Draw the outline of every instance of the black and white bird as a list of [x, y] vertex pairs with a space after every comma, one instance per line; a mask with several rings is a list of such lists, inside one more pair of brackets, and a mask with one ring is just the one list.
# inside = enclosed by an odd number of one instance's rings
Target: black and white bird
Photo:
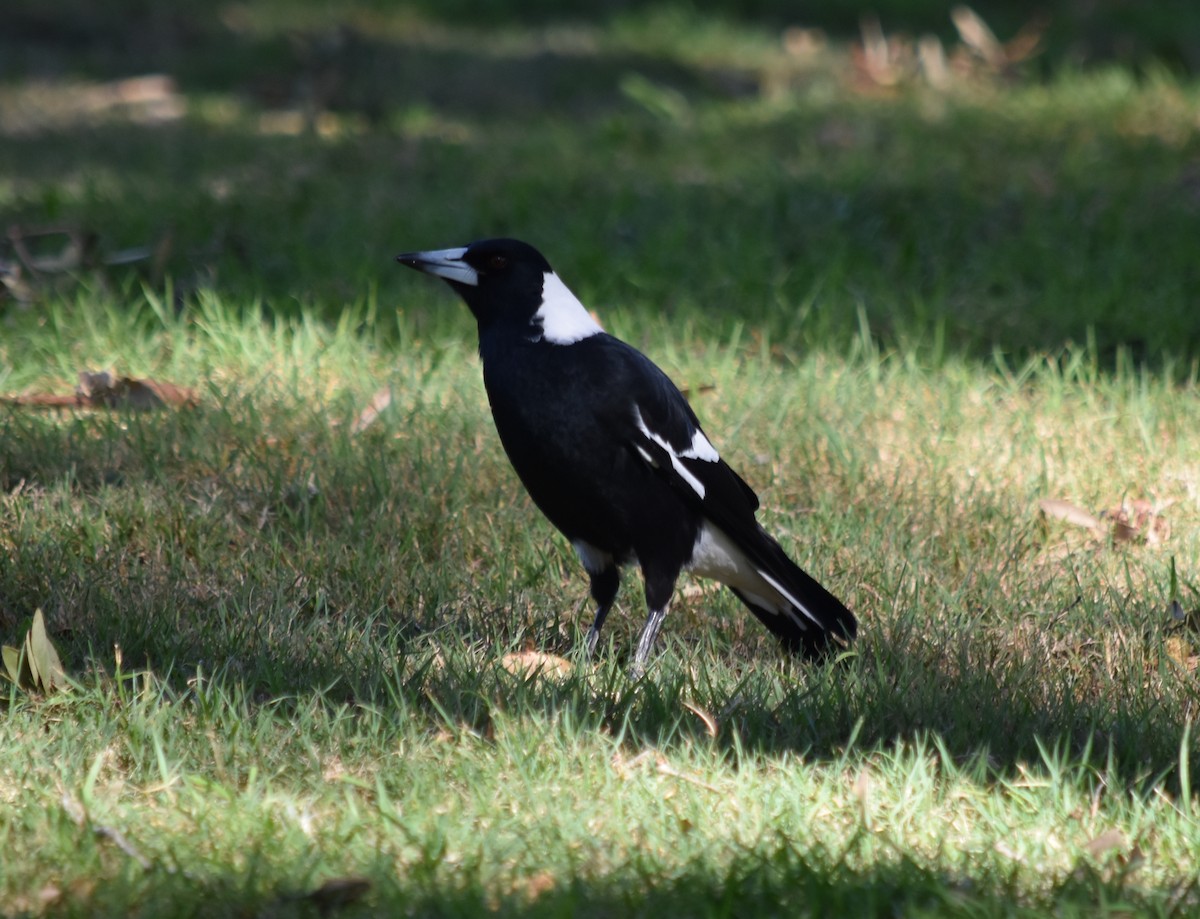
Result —
[[484, 382], [498, 434], [512, 465], [536, 505], [570, 541], [587, 572], [597, 610], [586, 640], [591, 655], [618, 591], [621, 565], [635, 562], [642, 570], [649, 614], [635, 651], [634, 670], [641, 673], [650, 655], [681, 573], [687, 571], [724, 583], [788, 650], [814, 659], [856, 637], [856, 617], [824, 587], [795, 564], [754, 518], [759, 502], [751, 487], [721, 459], [682, 393], [658, 367], [636, 349], [605, 332], [534, 247], [513, 239], [488, 239], [458, 248], [400, 254], [396, 261], [447, 281], [468, 305], [477, 321]]

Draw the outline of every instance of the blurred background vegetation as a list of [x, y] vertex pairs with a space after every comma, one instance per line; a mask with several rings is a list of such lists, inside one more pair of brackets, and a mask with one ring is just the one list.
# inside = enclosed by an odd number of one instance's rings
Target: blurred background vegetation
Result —
[[18, 308], [77, 289], [123, 291], [170, 282], [181, 310], [195, 290], [220, 289], [279, 313], [307, 304], [328, 316], [371, 298], [424, 333], [443, 328], [442, 301], [420, 292], [388, 262], [393, 252], [506, 233], [538, 243], [583, 297], [619, 329], [636, 329], [648, 314], [685, 318], [704, 333], [723, 334], [745, 322], [784, 347], [845, 343], [867, 326], [883, 344], [924, 342], [933, 352], [1022, 355], [1088, 342], [1106, 363], [1125, 353], [1138, 362], [1187, 368], [1200, 352], [1200, 263], [1195, 254], [1200, 207], [1200, 4], [1111, 0], [950, 4], [923, 0], [811, 3], [698, 1], [691, 4], [387, 2], [168, 3], [16, 0], [7, 4], [0, 46], [0, 217], [10, 229], [0, 253], [6, 295]]

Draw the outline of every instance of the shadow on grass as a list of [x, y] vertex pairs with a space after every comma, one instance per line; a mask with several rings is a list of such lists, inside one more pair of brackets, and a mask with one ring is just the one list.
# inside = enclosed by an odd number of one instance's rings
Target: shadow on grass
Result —
[[[798, 68], [783, 80], [793, 104], [771, 104], [767, 70], [665, 51], [637, 53], [587, 45], [564, 51], [537, 34], [508, 47], [474, 31], [440, 36], [402, 28], [377, 36], [351, 26], [303, 36], [227, 28], [216, 5], [187, 16], [150, 11], [126, 20], [81, 10], [79, 19], [22, 6], [14, 35], [34, 42], [28, 72], [114, 78], [161, 68], [207, 116], [132, 125], [79, 110], [54, 122], [54, 101], [41, 97], [9, 112], [0, 165], [14, 190], [4, 203], [7, 222], [27, 226], [76, 224], [96, 234], [104, 257], [142, 246], [160, 253], [137, 269], [88, 267], [78, 274], [95, 288], [124, 290], [172, 279], [183, 309], [195, 288], [213, 288], [287, 314], [304, 302], [331, 316], [372, 289], [386, 305], [411, 303], [416, 284], [389, 262], [396, 250], [455, 244], [487, 235], [518, 235], [538, 244], [586, 301], [607, 316], [629, 301], [720, 335], [749, 324], [789, 354], [809, 347], [843, 347], [861, 332], [860, 316], [883, 343], [933, 340], [989, 361], [994, 351], [1021, 356], [1091, 339], [1107, 367], [1123, 352], [1155, 369], [1174, 356], [1186, 363], [1200, 351], [1200, 316], [1190, 292], [1200, 288], [1200, 271], [1190, 245], [1197, 219], [1194, 138], [1181, 128], [1167, 88], [1156, 105], [1128, 106], [1135, 84], [1080, 90], [1079, 108], [1004, 108], [1002, 91], [967, 107], [861, 94], [831, 74]], [[331, 113], [336, 123], [322, 136], [278, 136], [277, 113], [309, 114]], [[238, 101], [232, 109], [199, 101], [215, 93]], [[406, 311], [419, 323], [425, 306]]]
[[[1143, 634], [1149, 612], [1114, 594], [1053, 616], [1044, 609], [1062, 595], [1058, 585], [1023, 577], [1004, 615], [986, 617], [970, 610], [1012, 590], [989, 574], [947, 600], [869, 604], [854, 655], [840, 664], [813, 668], [786, 658], [743, 612], [680, 602], [667, 625], [665, 651], [646, 680], [631, 684], [625, 671], [643, 606], [632, 585], [630, 607], [611, 619], [605, 638], [612, 642], [595, 668], [579, 667], [564, 683], [512, 676], [498, 664], [504, 650], [528, 647], [570, 656], [576, 648], [576, 623], [545, 618], [557, 567], [482, 582], [438, 568], [462, 552], [445, 530], [460, 508], [406, 503], [407, 488], [427, 488], [422, 475], [445, 477], [444, 466], [414, 472], [399, 466], [371, 485], [371, 450], [336, 456], [337, 447], [315, 441], [313, 450], [334, 450], [317, 505], [297, 500], [292, 487], [306, 478], [284, 462], [254, 453], [261, 434], [253, 419], [225, 420], [210, 430], [201, 418], [164, 416], [114, 422], [112, 437], [97, 437], [85, 418], [72, 425], [1, 429], [0, 482], [14, 509], [39, 500], [45, 531], [14, 524], [0, 575], [0, 623], [10, 644], [19, 640], [17, 616], [41, 607], [68, 631], [53, 633], [72, 672], [111, 667], [110, 648], [121, 646], [127, 668], [154, 665], [181, 694], [198, 668], [238, 686], [253, 699], [322, 696], [332, 705], [361, 703], [419, 713], [434, 725], [486, 733], [494, 712], [569, 713], [576, 723], [622, 735], [631, 747], [714, 743], [728, 755], [797, 753], [836, 761], [851, 744], [867, 750], [934, 736], [958, 763], [978, 762], [1006, 778], [1043, 756], [1043, 744], [1088, 765], [1110, 764], [1126, 781], [1148, 787], [1165, 776], [1173, 786], [1186, 719], [1200, 698], [1200, 683], [1162, 651], [1163, 634]], [[857, 579], [885, 595], [895, 574], [869, 555], [858, 560]], [[900, 548], [936, 582], [946, 559], [916, 545]], [[1006, 511], [976, 500], [965, 513], [973, 520], [1002, 519]], [[688, 704], [710, 712], [720, 726], [716, 739]], [[585, 598], [585, 581], [572, 570], [571, 603]], [[1113, 662], [1096, 631], [1118, 642]], [[902, 507], [911, 496], [895, 494], [879, 505]], [[217, 471], [240, 455], [243, 473]], [[174, 430], [201, 424], [204, 437]], [[41, 491], [67, 477], [72, 487]], [[1192, 751], [1191, 769], [1200, 774], [1200, 755]], [[887, 526], [889, 521], [871, 518], [862, 527]]]
[[[447, 662], [441, 671], [419, 667], [388, 691], [445, 728], [490, 735], [493, 712], [538, 712], [618, 736], [630, 750], [713, 747], [734, 760], [797, 754], [810, 761], [843, 762], [852, 752], [934, 744], [952, 767], [976, 773], [980, 782], [1018, 779], [1028, 767], [1056, 764], [1085, 776], [1102, 774], [1144, 794], [1160, 786], [1179, 793], [1181, 748], [1188, 729], [1188, 712], [1200, 694], [1200, 682], [1168, 665], [1158, 692], [1139, 683], [1148, 677], [1132, 667], [1103, 687], [1082, 688], [1068, 666], [1059, 672], [1039, 661], [964, 667], [987, 652], [967, 635], [948, 635], [941, 646], [890, 641], [893, 636], [875, 633], [859, 641], [856, 657], [824, 668], [781, 659], [778, 649], [761, 644], [717, 654], [673, 645], [639, 683], [628, 681], [624, 656], [603, 660], [595, 670], [578, 671], [564, 681], [510, 675], [495, 661], [464, 667], [462, 660], [480, 661], [478, 655], [458, 659], [441, 644]], [[1186, 754], [1192, 774], [1200, 767], [1200, 753], [1193, 749]], [[705, 644], [703, 635], [677, 638], [678, 643]]]
[[[682, 867], [665, 878], [654, 873], [660, 856], [648, 853], [645, 866], [635, 862], [601, 878], [581, 864], [570, 879], [539, 875], [509, 881], [510, 894], [485, 889], [480, 875], [493, 874], [494, 867], [473, 862], [470, 854], [452, 871], [457, 881], [447, 885], [436, 861], [407, 868], [398, 878], [382, 853], [380, 868], [364, 877], [372, 884], [362, 901], [339, 906], [317, 896], [291, 893], [284, 882], [275, 892], [269, 886], [280, 866], [276, 864], [257, 874], [201, 880], [155, 873], [103, 885], [73, 907], [94, 911], [124, 911], [135, 903], [140, 913], [158, 915], [192, 914], [185, 904], [203, 903], [205, 914], [292, 916], [322, 915], [503, 916], [675, 916], [722, 917], [822, 915], [828, 916], [963, 915], [1107, 915], [1180, 903], [1187, 889], [1145, 889], [1119, 870], [1100, 872], [1084, 867], [1033, 895], [1022, 892], [1014, 876], [955, 876], [930, 870], [907, 857], [899, 840], [894, 857], [882, 861], [875, 854], [887, 841], [866, 830], [851, 837], [844, 852], [824, 853], [787, 839], [781, 832], [777, 845], [763, 844], [769, 854], [737, 857], [719, 874], [704, 866]], [[871, 868], [850, 868], [861, 850]]]
[[[196, 289], [212, 289], [241, 303], [259, 298], [269, 312], [292, 316], [303, 303], [330, 317], [374, 292], [383, 328], [392, 329], [397, 308], [413, 327], [472, 335], [469, 318], [449, 294], [418, 284], [391, 263], [396, 250], [456, 244], [488, 235], [516, 235], [540, 245], [565, 279], [606, 321], [634, 329], [673, 320], [721, 341], [745, 326], [762, 335], [784, 359], [818, 348], [844, 350], [867, 329], [884, 349], [922, 342], [932, 361], [960, 352], [990, 363], [997, 352], [1018, 364], [1030, 356], [1090, 341], [1102, 370], [1122, 361], [1184, 376], [1200, 349], [1200, 315], [1191, 292], [1200, 288], [1200, 268], [1189, 245], [1198, 216], [1187, 153], [1154, 140], [1109, 134], [1078, 158], [1060, 156], [1059, 128], [1019, 136], [977, 111], [931, 125], [906, 108], [845, 115], [826, 110], [784, 112], [730, 134], [670, 123], [627, 108], [615, 121], [539, 122], [525, 134], [472, 122], [461, 140], [382, 132], [339, 140], [263, 137], [231, 127], [110, 127], [6, 139], [0, 163], [36, 192], [9, 208], [9, 220], [22, 225], [77, 224], [97, 235], [104, 256], [145, 245], [164, 254], [140, 269], [85, 267], [58, 285], [69, 295], [83, 288], [138, 306], [137, 284], [172, 282], [182, 311]], [[845, 130], [849, 147], [825, 147], [820, 137]], [[1080, 132], [1103, 135], [1106, 128], [1079, 125]], [[980, 154], [997, 168], [972, 165]]]
[[[599, 310], [629, 300], [722, 335], [742, 322], [765, 332], [787, 358], [803, 348], [842, 347], [860, 332], [860, 314], [886, 345], [945, 329], [947, 346], [988, 361], [994, 350], [1020, 355], [1092, 336], [1107, 367], [1123, 348], [1154, 366], [1164, 353], [1193, 358], [1200, 349], [1193, 133], [1180, 132], [1167, 107], [1159, 121], [1120, 123], [1122, 88], [1070, 118], [1051, 106], [1039, 117], [996, 116], [988, 105], [944, 113], [893, 100], [805, 97], [810, 74], [797, 74], [794, 101], [772, 108], [736, 70], [647, 54], [568, 53], [541, 45], [505, 57], [476, 33], [442, 47], [331, 28], [325, 37], [253, 36], [221, 26], [216, 7], [185, 15], [154, 10], [130, 20], [81, 2], [78, 16], [16, 11], [5, 30], [31, 71], [109, 78], [156, 68], [175, 74], [184, 93], [231, 93], [246, 102], [244, 112], [153, 125], [95, 124], [86, 118], [3, 138], [0, 166], [13, 188], [4, 204], [10, 223], [78, 222], [99, 230], [108, 251], [174, 236], [164, 275], [246, 300], [259, 293], [282, 315], [307, 302], [331, 317], [377, 284], [381, 303], [411, 304], [415, 282], [389, 264], [393, 252], [506, 232], [555, 243], [549, 257]], [[875, 637], [841, 670], [794, 673], [759, 646], [735, 651], [752, 675], [734, 687], [698, 682], [680, 665], [635, 688], [580, 679], [558, 688], [524, 688], [466, 669], [401, 688], [433, 719], [425, 694], [466, 725], [486, 723], [489, 697], [546, 711], [568, 708], [641, 744], [703, 741], [703, 728], [681, 705], [694, 697], [724, 716], [723, 748], [836, 757], [851, 739], [870, 746], [934, 732], [956, 758], [986, 758], [1005, 775], [1038, 755], [1039, 736], [1104, 756], [1110, 744], [1123, 775], [1150, 779], [1175, 767], [1191, 677], [1164, 675], [1162, 696], [1114, 682], [1106, 693], [987, 655], [966, 627], [960, 635], [928, 643], [908, 633]], [[72, 582], [79, 557], [102, 557], [118, 537], [136, 550], [138, 512], [98, 519], [84, 510], [68, 538], [22, 546], [22, 562], [1, 574], [6, 606], [23, 610], [59, 597], [89, 612], [87, 640], [104, 649], [119, 641], [134, 660], [239, 660], [254, 687], [303, 695], [341, 679], [347, 697], [386, 698], [387, 653], [405, 654], [413, 624], [387, 622], [388, 597], [381, 591], [353, 610], [253, 581], [226, 607], [205, 594], [186, 551]], [[124, 462], [116, 424], [110, 437], [5, 428], [2, 483], [7, 488], [71, 479], [85, 497], [175, 462], [171, 432], [142, 428], [147, 461]], [[334, 115], [355, 116], [328, 137], [276, 137], [259, 120], [270, 109], [301, 106], [307, 92]], [[349, 647], [314, 662], [312, 647], [335, 645], [367, 624], [392, 635], [377, 659], [354, 663]], [[268, 469], [251, 491], [251, 511], [285, 510], [290, 480]], [[136, 276], [98, 269], [89, 282], [136, 305]], [[131, 623], [124, 616], [150, 596], [163, 620]], [[273, 551], [282, 566], [305, 546], [284, 531]], [[241, 538], [241, 529], [217, 524], [197, 539]], [[305, 531], [312, 566], [324, 548], [318, 531]], [[464, 336], [470, 320], [448, 297], [437, 308], [456, 311]], [[221, 509], [234, 519], [241, 511], [235, 493]], [[955, 637], [963, 641], [961, 659], [946, 644]], [[197, 479], [170, 473], [164, 486]], [[498, 643], [517, 641], [511, 622]], [[850, 29], [851, 5], [836, 7]]]

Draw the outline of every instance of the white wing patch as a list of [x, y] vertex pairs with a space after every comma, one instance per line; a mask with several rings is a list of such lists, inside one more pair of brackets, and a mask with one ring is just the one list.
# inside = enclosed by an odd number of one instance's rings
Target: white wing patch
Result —
[[553, 344], [568, 345], [604, 331], [592, 317], [584, 306], [564, 284], [555, 272], [548, 272], [544, 274], [541, 305], [533, 317], [541, 325], [543, 339]]
[[644, 461], [652, 467], [657, 468], [658, 464], [651, 454], [642, 446], [636, 443], [635, 448]]
[[694, 433], [691, 446], [680, 455], [684, 457], [698, 459], [710, 462], [719, 462], [719, 455], [717, 451], [699, 428]]
[[791, 604], [783, 610], [800, 628], [807, 628], [807, 624], [794, 615], [797, 610], [814, 623], [821, 627], [820, 622], [803, 604], [781, 586], [778, 581], [763, 572], [758, 571], [759, 576], [768, 584], [780, 593]]
[[[638, 429], [649, 439], [662, 448], [669, 457], [674, 471], [703, 499], [707, 489], [697, 476], [685, 466], [682, 459], [698, 459], [714, 463], [719, 460], [717, 451], [698, 428], [695, 433], [691, 444], [688, 449], [678, 453], [666, 439], [650, 430], [643, 417], [639, 408], [635, 406], [634, 415]], [[638, 447], [639, 453], [652, 465], [656, 465], [643, 448]]]
[[761, 591], [764, 585], [751, 562], [732, 541], [726, 533], [709, 522], [705, 520], [697, 537], [688, 566], [694, 573], [746, 591], [756, 590]]
[[711, 578], [740, 591], [768, 612], [787, 615], [800, 629], [808, 629], [809, 622], [797, 615], [797, 611], [819, 626], [818, 620], [789, 592], [775, 579], [764, 573], [753, 564], [724, 531], [705, 520], [694, 545], [688, 569], [701, 576]]

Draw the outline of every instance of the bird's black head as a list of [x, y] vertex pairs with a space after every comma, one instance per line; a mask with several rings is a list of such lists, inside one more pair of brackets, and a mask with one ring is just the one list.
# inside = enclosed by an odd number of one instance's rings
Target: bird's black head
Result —
[[485, 314], [513, 310], [527, 311], [530, 316], [540, 305], [545, 274], [553, 272], [548, 262], [534, 247], [515, 239], [489, 239], [472, 243], [466, 247], [401, 254], [395, 258], [400, 263], [443, 279], [464, 299], [480, 321], [491, 317]]
[[484, 239], [461, 248], [404, 253], [395, 258], [400, 263], [443, 279], [463, 298], [476, 318], [481, 332], [497, 325], [525, 332], [529, 337], [557, 344], [569, 344], [602, 330], [553, 271], [545, 258], [537, 249], [518, 239]]

